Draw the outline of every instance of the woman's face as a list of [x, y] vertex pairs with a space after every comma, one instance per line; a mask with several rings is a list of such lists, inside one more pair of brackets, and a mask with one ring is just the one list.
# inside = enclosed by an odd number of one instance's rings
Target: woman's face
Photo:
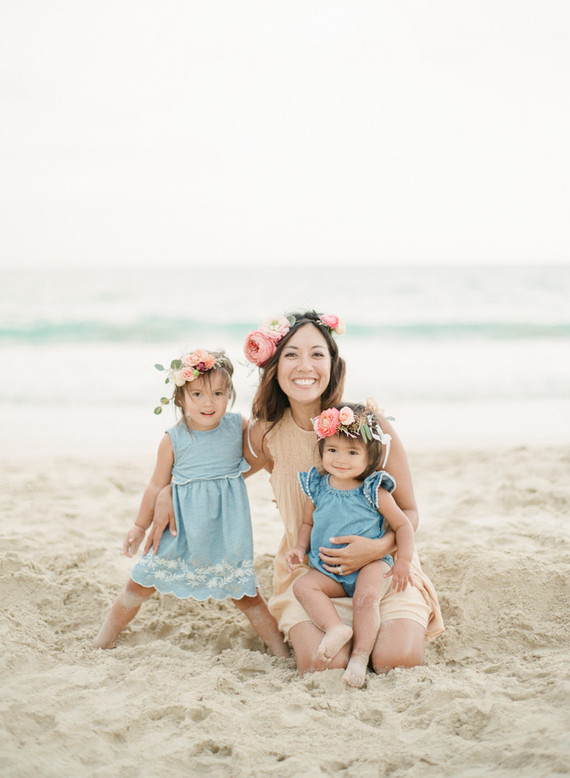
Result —
[[297, 330], [284, 347], [280, 355], [277, 368], [277, 379], [280, 387], [291, 401], [303, 404], [320, 404], [320, 399], [329, 384], [331, 368], [331, 358], [325, 338], [319, 330], [312, 324], [308, 323]]

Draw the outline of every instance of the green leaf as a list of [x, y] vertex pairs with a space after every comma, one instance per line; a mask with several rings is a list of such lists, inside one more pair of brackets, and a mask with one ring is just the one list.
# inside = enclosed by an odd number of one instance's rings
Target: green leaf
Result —
[[162, 405], [168, 405], [170, 401], [170, 399], [165, 397], [161, 397], [160, 401]]
[[296, 319], [294, 316], [290, 315], [286, 317], [290, 325], [290, 327], [293, 327], [295, 325]]
[[176, 370], [181, 368], [182, 366], [182, 361], [178, 359], [176, 359], [172, 361], [170, 366], [171, 368]]
[[154, 366], [157, 370], [162, 371], [166, 368], [163, 367], [163, 365], [156, 363]]
[[163, 407], [159, 406], [154, 409], [154, 414], [159, 415], [161, 414], [163, 409], [161, 408]]

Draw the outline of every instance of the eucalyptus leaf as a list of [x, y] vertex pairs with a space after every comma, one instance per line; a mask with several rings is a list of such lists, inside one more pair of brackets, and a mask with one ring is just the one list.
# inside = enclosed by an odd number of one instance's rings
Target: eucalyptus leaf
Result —
[[154, 409], [154, 414], [159, 415], [162, 413], [162, 408], [163, 407], [159, 406]]
[[295, 325], [296, 319], [294, 316], [290, 315], [286, 317], [290, 325], [290, 327], [293, 327]]
[[163, 367], [163, 365], [156, 363], [154, 366], [157, 370], [162, 371], [166, 368]]
[[160, 401], [162, 405], [168, 405], [170, 401], [171, 400], [165, 397], [161, 397]]
[[175, 370], [180, 369], [182, 366], [182, 362], [180, 359], [176, 359], [171, 362], [170, 368]]

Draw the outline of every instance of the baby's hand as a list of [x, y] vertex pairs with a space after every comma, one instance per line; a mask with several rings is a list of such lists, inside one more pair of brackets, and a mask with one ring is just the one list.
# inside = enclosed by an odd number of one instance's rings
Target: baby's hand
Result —
[[391, 570], [385, 574], [385, 577], [393, 576], [392, 589], [397, 592], [402, 592], [406, 589], [407, 585], [413, 586], [413, 582], [410, 570], [410, 562], [397, 558]]
[[302, 549], [296, 547], [289, 550], [286, 554], [286, 562], [289, 572], [292, 572], [294, 568], [299, 566], [299, 565], [303, 564], [305, 554]]
[[123, 554], [130, 558], [136, 553], [144, 537], [146, 531], [142, 528], [134, 524], [129, 530], [123, 542]]

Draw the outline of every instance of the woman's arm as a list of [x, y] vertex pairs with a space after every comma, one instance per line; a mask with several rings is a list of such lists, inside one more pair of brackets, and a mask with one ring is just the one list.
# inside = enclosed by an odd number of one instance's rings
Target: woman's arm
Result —
[[143, 494], [136, 520], [126, 536], [123, 545], [123, 553], [130, 558], [136, 553], [146, 531], [151, 524], [157, 498], [161, 490], [170, 483], [174, 455], [170, 438], [167, 433], [163, 438], [158, 449], [157, 460], [153, 474]]
[[[344, 548], [336, 549], [324, 547], [320, 548], [320, 557], [325, 568], [330, 572], [334, 572], [334, 568], [342, 565], [343, 573], [348, 574], [360, 569], [366, 564], [382, 558], [396, 549], [395, 534], [392, 530], [379, 539], [371, 539], [353, 535], [330, 538], [331, 544], [347, 544]], [[402, 442], [392, 426], [387, 420], [381, 417], [382, 430], [391, 435], [391, 449], [386, 469], [395, 479], [397, 486], [392, 496], [399, 507], [408, 518], [414, 531], [416, 532], [419, 518], [408, 459]]]
[[271, 472], [273, 467], [273, 462], [270, 455], [264, 438], [262, 424], [258, 421], [253, 421], [243, 427], [243, 455], [251, 468], [246, 475], [250, 475], [262, 469], [265, 469]]

